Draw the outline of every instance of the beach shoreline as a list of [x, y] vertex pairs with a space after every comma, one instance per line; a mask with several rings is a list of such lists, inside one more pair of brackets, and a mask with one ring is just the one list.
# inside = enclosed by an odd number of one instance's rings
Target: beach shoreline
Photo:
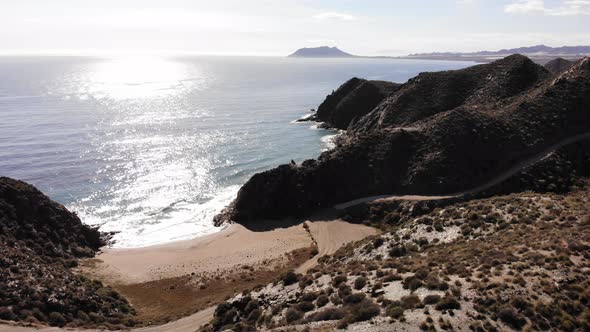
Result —
[[323, 215], [312, 220], [263, 221], [255, 223], [262, 228], [255, 230], [234, 222], [218, 232], [191, 239], [138, 248], [105, 248], [94, 258], [81, 261], [78, 272], [114, 288], [129, 300], [137, 312], [138, 317], [150, 331], [159, 331], [159, 325], [164, 330], [184, 331], [184, 328], [174, 328], [169, 325], [182, 319], [190, 321], [192, 316], [201, 325], [211, 320], [214, 307], [219, 303], [241, 292], [275, 280], [288, 271], [294, 270], [298, 273], [304, 273], [316, 265], [319, 257], [332, 254], [346, 243], [353, 242], [378, 233], [376, 229], [364, 225], [348, 223], [330, 215]]

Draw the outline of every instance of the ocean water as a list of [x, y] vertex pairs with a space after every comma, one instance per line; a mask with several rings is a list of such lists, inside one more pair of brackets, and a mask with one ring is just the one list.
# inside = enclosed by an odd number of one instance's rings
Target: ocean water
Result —
[[85, 224], [100, 225], [102, 230], [118, 232], [114, 238], [116, 247], [136, 247], [189, 238], [218, 231], [212, 224], [212, 217], [234, 198], [240, 186], [253, 174], [293, 160], [298, 162], [315, 157], [330, 146], [330, 138], [336, 133], [317, 129], [310, 123], [293, 122], [319, 105], [326, 95], [352, 76], [401, 82], [423, 71], [459, 69], [473, 64], [469, 62], [371, 59], [299, 59], [263, 57], [125, 57], [109, 58], [87, 57], [0, 57], [0, 175], [19, 179], [32, 183], [49, 196], [77, 213]]

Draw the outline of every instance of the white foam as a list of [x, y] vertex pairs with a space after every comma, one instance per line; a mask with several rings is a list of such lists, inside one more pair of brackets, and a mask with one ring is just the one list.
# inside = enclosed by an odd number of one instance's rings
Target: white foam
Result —
[[[132, 213], [123, 215], [105, 220], [97, 216], [96, 212], [85, 210], [80, 206], [69, 207], [77, 212], [83, 222], [93, 225], [101, 225], [100, 230], [106, 232], [117, 232], [113, 238], [113, 247], [124, 248], [142, 247], [152, 245], [193, 238], [217, 232], [224, 229], [213, 225], [213, 217], [218, 213], [234, 199], [239, 189], [238, 185], [225, 188], [219, 191], [211, 198], [202, 202], [180, 201], [164, 209], [142, 213]], [[101, 210], [108, 210], [115, 207], [101, 206]]]
[[339, 134], [329, 134], [331, 135], [326, 135], [321, 138], [321, 140], [324, 145], [323, 151], [325, 151], [333, 149], [335, 146], [335, 140], [338, 135]]

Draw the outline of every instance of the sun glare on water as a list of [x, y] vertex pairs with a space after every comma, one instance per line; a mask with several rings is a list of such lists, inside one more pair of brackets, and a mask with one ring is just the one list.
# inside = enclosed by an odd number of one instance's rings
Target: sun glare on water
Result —
[[190, 73], [186, 65], [181, 62], [155, 57], [123, 57], [96, 63], [86, 77], [87, 83], [85, 87], [87, 93], [98, 99], [102, 98], [121, 99], [131, 99], [161, 97], [179, 93], [186, 90], [189, 76], [195, 78], [194, 67]]
[[172, 58], [137, 56], [83, 60], [73, 71], [64, 74], [55, 84], [52, 93], [81, 106], [93, 108], [96, 123], [88, 136], [89, 147], [81, 157], [97, 161], [97, 169], [93, 177], [93, 185], [100, 189], [70, 204], [69, 208], [77, 212], [85, 223], [102, 226], [101, 230], [119, 232], [115, 236], [116, 246], [131, 247], [165, 242], [215, 231], [211, 223], [212, 218], [231, 198], [236, 189], [221, 186], [212, 175], [217, 157], [212, 152], [216, 146], [224, 144], [225, 136], [221, 133], [196, 131], [205, 120], [203, 114], [210, 114], [208, 109], [190, 102], [199, 91], [206, 89], [210, 80], [205, 70], [198, 63]]

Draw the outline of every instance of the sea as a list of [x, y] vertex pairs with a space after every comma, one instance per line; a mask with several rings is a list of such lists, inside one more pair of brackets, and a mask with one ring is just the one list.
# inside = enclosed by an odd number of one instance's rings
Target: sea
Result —
[[254, 174], [282, 164], [317, 157], [324, 150], [329, 149], [337, 132], [320, 129], [313, 123], [294, 121], [307, 115], [323, 101], [325, 97], [347, 80], [354, 77], [403, 83], [420, 72], [456, 69], [471, 66], [472, 62], [388, 59], [309, 59], [278, 57], [236, 57], [192, 56], [164, 57], [136, 56], [116, 57], [32, 56], [2, 56], [0, 60], [0, 175], [22, 180], [33, 184], [51, 198], [75, 212], [84, 223], [99, 227], [102, 231], [115, 233], [113, 246], [122, 248], [139, 247], [192, 238], [219, 231], [212, 223], [213, 216], [234, 199], [241, 185]]

